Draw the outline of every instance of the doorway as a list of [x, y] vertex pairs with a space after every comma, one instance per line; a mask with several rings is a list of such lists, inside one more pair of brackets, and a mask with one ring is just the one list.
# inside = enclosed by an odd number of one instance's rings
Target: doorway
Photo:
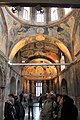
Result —
[[36, 97], [40, 96], [40, 92], [42, 95], [42, 82], [36, 82]]

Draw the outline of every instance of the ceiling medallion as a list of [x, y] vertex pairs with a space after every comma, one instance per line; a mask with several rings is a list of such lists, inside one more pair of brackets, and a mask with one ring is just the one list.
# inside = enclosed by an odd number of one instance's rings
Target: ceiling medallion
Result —
[[36, 40], [38, 41], [42, 41], [46, 39], [45, 38], [43, 35], [40, 34], [36, 36]]

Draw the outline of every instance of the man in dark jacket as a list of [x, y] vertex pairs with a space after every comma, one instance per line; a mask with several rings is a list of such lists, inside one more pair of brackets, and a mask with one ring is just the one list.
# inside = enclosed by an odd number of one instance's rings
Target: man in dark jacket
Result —
[[32, 113], [32, 120], [33, 118], [33, 100], [31, 92], [29, 95], [28, 102], [28, 119], [30, 119], [30, 110]]
[[15, 108], [16, 112], [16, 115], [15, 116], [17, 120], [24, 120], [25, 115], [25, 111], [23, 106], [21, 102], [19, 102], [18, 96], [15, 96], [14, 99], [15, 100], [14, 103]]
[[5, 116], [4, 120], [15, 120], [15, 112], [14, 101], [13, 94], [9, 94], [8, 97], [8, 99], [6, 103], [5, 101], [4, 114], [4, 118]]
[[42, 108], [42, 94], [40, 92], [39, 101], [39, 108]]
[[20, 99], [20, 102], [22, 102], [24, 97], [24, 92], [22, 91], [23, 92], [19, 95]]

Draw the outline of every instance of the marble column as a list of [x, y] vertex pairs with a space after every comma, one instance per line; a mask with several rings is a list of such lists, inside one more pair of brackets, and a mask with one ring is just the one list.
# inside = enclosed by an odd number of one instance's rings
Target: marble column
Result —
[[34, 93], [36, 97], [36, 81], [34, 81]]
[[32, 81], [30, 79], [29, 84], [29, 92], [32, 93]]
[[44, 93], [48, 92], [47, 91], [47, 87], [46, 82], [44, 79], [44, 84], [43, 89], [44, 87]]
[[27, 80], [27, 86], [26, 84], [27, 88], [27, 93], [29, 93], [29, 80]]
[[52, 91], [51, 82], [51, 80], [49, 80], [49, 91]]
[[35, 88], [34, 81], [32, 81], [32, 94], [35, 94]]
[[46, 82], [47, 90], [48, 94], [50, 92], [49, 89], [49, 81], [47, 80]]

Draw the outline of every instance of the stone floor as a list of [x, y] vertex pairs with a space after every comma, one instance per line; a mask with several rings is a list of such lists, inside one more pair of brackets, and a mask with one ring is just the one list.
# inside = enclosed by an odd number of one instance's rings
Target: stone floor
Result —
[[[34, 120], [40, 120], [40, 113], [41, 109], [39, 107], [39, 103], [34, 103], [33, 111], [34, 115]], [[28, 120], [28, 109], [26, 108], [25, 120]], [[30, 120], [32, 120], [32, 117], [30, 113]]]
[[[34, 113], [34, 119], [33, 120], [40, 120], [40, 113], [41, 109], [39, 107], [39, 103], [34, 103], [33, 111]], [[25, 109], [26, 113], [25, 116], [25, 120], [28, 120], [28, 109], [26, 107], [26, 111]], [[80, 120], [80, 112], [79, 110], [78, 120]], [[30, 120], [32, 120], [32, 117], [30, 114]]]

